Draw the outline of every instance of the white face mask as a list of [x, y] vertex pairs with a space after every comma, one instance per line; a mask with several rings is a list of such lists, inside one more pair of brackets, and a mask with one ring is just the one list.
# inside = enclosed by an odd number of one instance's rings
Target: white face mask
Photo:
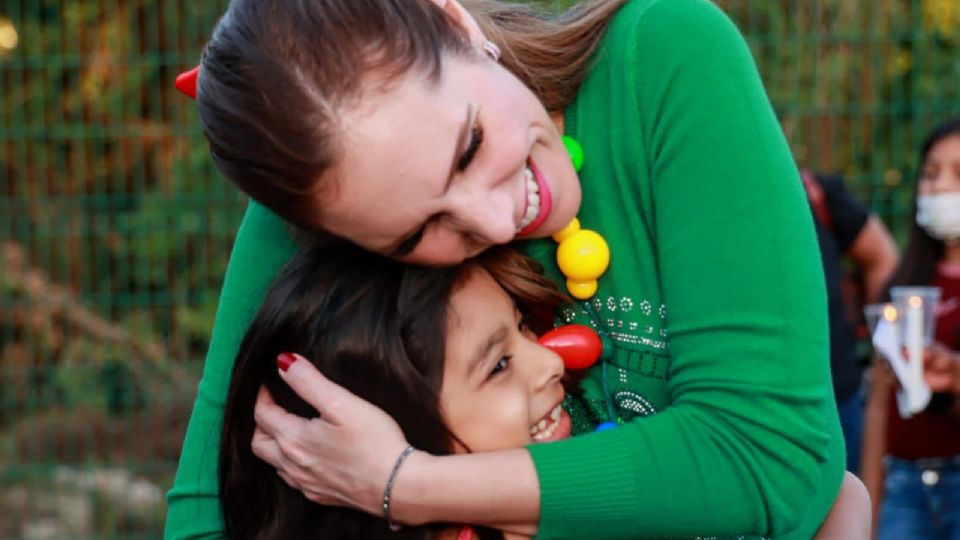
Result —
[[916, 222], [921, 227], [932, 237], [947, 242], [954, 242], [960, 239], [960, 192], [950, 192], [918, 196]]

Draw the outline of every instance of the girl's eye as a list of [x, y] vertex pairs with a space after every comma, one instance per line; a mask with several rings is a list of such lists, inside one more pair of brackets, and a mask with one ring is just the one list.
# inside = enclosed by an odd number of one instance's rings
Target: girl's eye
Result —
[[509, 363], [512, 358], [512, 355], [505, 355], [500, 358], [494, 366], [490, 374], [491, 377], [505, 370], [509, 367]]

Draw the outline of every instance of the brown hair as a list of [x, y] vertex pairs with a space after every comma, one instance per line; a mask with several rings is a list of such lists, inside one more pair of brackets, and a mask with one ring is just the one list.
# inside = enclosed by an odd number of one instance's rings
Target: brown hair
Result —
[[[287, 350], [303, 354], [330, 379], [393, 416], [411, 445], [434, 454], [450, 454], [455, 436], [443, 420], [439, 400], [443, 376], [448, 307], [451, 295], [478, 269], [485, 269], [514, 299], [525, 317], [532, 316], [531, 329], [546, 323], [535, 314], [549, 313], [565, 299], [542, 275], [538, 264], [508, 247], [493, 248], [459, 267], [420, 267], [398, 263], [345, 243], [327, 248], [316, 246], [300, 251], [280, 273], [248, 329], [237, 356], [226, 401], [219, 459], [219, 485], [226, 537], [237, 540], [302, 538], [429, 539], [444, 526], [407, 527], [398, 533], [391, 532], [383, 520], [360, 511], [317, 505], [283, 482], [274, 469], [253, 454], [250, 444], [254, 429], [254, 409], [258, 390], [264, 385], [279, 404], [292, 413], [311, 418], [318, 413], [280, 380], [275, 364], [276, 355]], [[503, 537], [495, 530], [480, 530], [481, 540]]]
[[510, 3], [497, 0], [463, 0], [462, 4], [474, 15], [487, 38], [498, 44], [502, 52], [501, 63], [519, 78], [534, 92], [549, 112], [558, 112], [572, 102], [586, 73], [589, 63], [614, 12], [622, 6], [626, 0], [597, 0], [580, 4], [555, 17], [550, 17], [526, 4]]
[[[249, 195], [294, 224], [310, 229], [317, 229], [316, 209], [308, 195], [322, 194], [336, 186], [323, 185], [317, 180], [339, 161], [340, 111], [359, 101], [371, 74], [386, 85], [403, 74], [418, 73], [435, 82], [439, 79], [443, 56], [471, 56], [479, 53], [439, 7], [427, 0], [233, 0], [204, 50], [197, 87], [198, 109], [213, 159], [220, 171]], [[626, 0], [594, 0], [552, 19], [522, 5], [489, 0], [468, 0], [464, 6], [474, 13], [486, 35], [503, 49], [503, 64], [535, 92], [549, 111], [559, 111], [574, 98], [589, 61], [612, 14]]]

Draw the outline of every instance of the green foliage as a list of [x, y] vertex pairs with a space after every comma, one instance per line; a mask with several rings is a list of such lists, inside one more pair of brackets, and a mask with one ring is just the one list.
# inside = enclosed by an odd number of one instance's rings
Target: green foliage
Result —
[[955, 0], [821, 0], [817, 2], [725, 0], [719, 2], [742, 28], [754, 54], [769, 94], [799, 163], [804, 167], [843, 173], [849, 181], [899, 233], [905, 231], [909, 218], [911, 195], [919, 142], [931, 127], [950, 116], [960, 115], [960, 40], [955, 29], [960, 28], [960, 3]]

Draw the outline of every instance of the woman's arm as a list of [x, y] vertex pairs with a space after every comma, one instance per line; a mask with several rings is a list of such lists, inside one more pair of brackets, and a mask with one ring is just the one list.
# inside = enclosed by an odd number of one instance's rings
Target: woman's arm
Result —
[[209, 539], [223, 537], [218, 487], [217, 466], [224, 404], [234, 361], [241, 340], [275, 274], [297, 248], [290, 239], [284, 222], [260, 205], [250, 203], [237, 235], [226, 274], [203, 375], [199, 384], [197, 397], [187, 431], [174, 484], [167, 495], [168, 511], [165, 528], [165, 539]]
[[[812, 538], [834, 500], [843, 475], [843, 444], [830, 384], [826, 295], [813, 224], [796, 167], [746, 45], [733, 24], [712, 3], [692, 0], [633, 2], [623, 9], [634, 12], [635, 50], [598, 64], [600, 70], [633, 72], [639, 116], [633, 133], [614, 132], [609, 139], [635, 145], [639, 170], [649, 170], [650, 184], [635, 189], [652, 201], [643, 222], [627, 225], [655, 237], [654, 257], [666, 318], [670, 364], [666, 374], [670, 403], [666, 409], [611, 431], [553, 445], [530, 447], [542, 484], [540, 533], [590, 537], [593, 530], [641, 531], [652, 537], [754, 534], [784, 538]], [[580, 489], [588, 473], [617, 488], [611, 491]], [[613, 447], [615, 454], [599, 463], [588, 456]], [[616, 94], [594, 97], [599, 115], [602, 100], [614, 101]], [[630, 110], [616, 106], [613, 118], [631, 115]], [[633, 461], [619, 459], [619, 448], [626, 448]], [[616, 209], [618, 186], [607, 205]], [[582, 112], [577, 122], [589, 123]]]
[[[321, 412], [318, 418], [305, 420], [278, 407], [266, 392], [261, 392], [256, 409], [256, 420], [259, 427], [253, 442], [253, 453], [278, 468], [285, 481], [315, 502], [361, 509], [373, 515], [382, 515], [382, 495], [395, 460], [407, 445], [400, 429], [390, 416], [327, 379], [309, 362], [299, 359], [279, 372], [295, 392]], [[438, 457], [417, 451], [404, 461], [394, 483], [391, 499], [391, 518], [400, 523], [455, 522], [492, 526], [519, 533], [532, 534], [536, 531], [539, 495], [536, 473], [526, 449]]]

